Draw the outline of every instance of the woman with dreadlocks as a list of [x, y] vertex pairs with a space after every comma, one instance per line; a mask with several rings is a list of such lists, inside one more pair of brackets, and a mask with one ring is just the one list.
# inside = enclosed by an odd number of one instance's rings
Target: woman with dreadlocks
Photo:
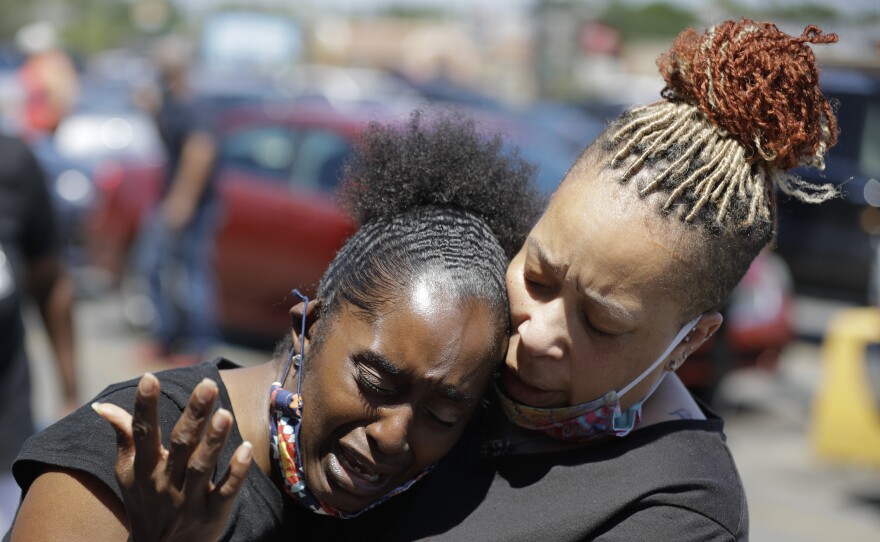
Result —
[[745, 494], [722, 432], [722, 421], [691, 398], [674, 372], [722, 323], [718, 309], [760, 251], [773, 240], [777, 192], [815, 203], [835, 196], [832, 186], [810, 186], [787, 173], [795, 165], [823, 166], [823, 154], [836, 140], [836, 123], [830, 106], [820, 92], [815, 58], [808, 44], [833, 43], [837, 39], [810, 25], [799, 38], [786, 35], [770, 23], [726, 21], [701, 35], [691, 29], [681, 34], [658, 63], [667, 84], [662, 101], [629, 111], [612, 123], [579, 157], [551, 199], [548, 207], [507, 270], [512, 335], [493, 404], [482, 415], [482, 431], [468, 436], [428, 481], [403, 498], [352, 523], [334, 525], [320, 536], [340, 539], [371, 531], [377, 540], [534, 541], [629, 540], [746, 540], [749, 534]]
[[[427, 128], [417, 113], [404, 129], [373, 125], [364, 132], [359, 149], [345, 171], [345, 199], [362, 226], [337, 254], [320, 283], [315, 301], [304, 300], [291, 311], [295, 322], [286, 355], [262, 365], [242, 369], [224, 359], [112, 386], [99, 395], [93, 408], [114, 427], [84, 407], [31, 439], [19, 455], [13, 471], [25, 494], [11, 536], [19, 540], [264, 540], [277, 533], [303, 538], [315, 523], [351, 517], [403, 491], [428, 473], [458, 439], [505, 352], [510, 323], [504, 279], [506, 266], [543, 206], [532, 184], [532, 168], [521, 159], [502, 154], [500, 138], [485, 140], [472, 124], [451, 118], [435, 120]], [[135, 405], [134, 423], [125, 409]]]

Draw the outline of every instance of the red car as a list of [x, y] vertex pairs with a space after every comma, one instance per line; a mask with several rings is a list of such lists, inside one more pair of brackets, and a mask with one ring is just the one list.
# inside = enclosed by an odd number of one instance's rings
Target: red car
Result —
[[[220, 150], [217, 179], [222, 207], [222, 217], [215, 246], [215, 270], [218, 287], [218, 319], [223, 330], [257, 339], [278, 340], [289, 327], [290, 290], [296, 287], [312, 294], [327, 265], [356, 225], [332, 201], [340, 167], [366, 120], [321, 109], [254, 109], [232, 111], [219, 122]], [[158, 199], [163, 173], [162, 167], [127, 167], [120, 164], [107, 164], [96, 173], [99, 199], [87, 222], [87, 239], [92, 261], [121, 281], [127, 297], [126, 317], [134, 324], [147, 324], [152, 312], [144, 310], [145, 289], [135, 286], [131, 293], [133, 274], [128, 272], [129, 254], [141, 224]]]

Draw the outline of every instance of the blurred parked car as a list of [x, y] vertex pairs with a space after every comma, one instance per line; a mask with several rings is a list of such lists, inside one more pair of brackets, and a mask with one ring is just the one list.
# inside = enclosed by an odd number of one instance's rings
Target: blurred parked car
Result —
[[382, 70], [314, 64], [300, 64], [284, 72], [279, 79], [284, 90], [294, 101], [303, 104], [314, 104], [330, 107], [342, 113], [351, 111], [359, 114], [368, 109], [381, 116], [398, 115], [406, 116], [413, 109], [425, 104], [427, 100], [415, 89], [404, 81]]
[[[339, 179], [340, 169], [362, 127], [377, 117], [374, 109], [343, 113], [326, 106], [266, 106], [233, 108], [221, 116], [218, 129], [221, 147], [217, 173], [223, 216], [216, 243], [215, 269], [219, 288], [219, 322], [227, 334], [274, 340], [282, 335], [288, 325], [286, 296], [293, 287], [312, 293], [327, 265], [355, 225], [334, 203], [333, 194]], [[89, 218], [88, 234], [91, 261], [118, 279], [132, 278], [130, 263], [131, 251], [141, 224], [157, 200], [163, 171], [161, 165], [121, 163], [102, 169], [96, 180], [98, 202]], [[484, 116], [478, 118], [479, 125], [488, 131], [504, 133], [507, 147], [512, 152], [518, 143], [525, 158], [537, 162], [544, 192], [553, 190], [574, 157], [515, 120]], [[126, 316], [133, 323], [144, 326], [152, 317], [143, 286], [125, 279]], [[386, 120], [403, 120], [396, 116]]]
[[[229, 112], [219, 123], [221, 146], [217, 177], [223, 214], [216, 241], [214, 266], [218, 285], [219, 322], [226, 333], [257, 339], [277, 340], [289, 325], [289, 291], [295, 287], [312, 294], [330, 259], [353, 230], [355, 224], [336, 206], [332, 197], [341, 164], [350, 152], [352, 142], [366, 121], [349, 115], [343, 116], [328, 109], [271, 109], [255, 108]], [[145, 288], [134, 282], [129, 257], [142, 221], [158, 199], [163, 171], [161, 167], [108, 169], [98, 180], [101, 200], [89, 219], [89, 244], [93, 261], [124, 281], [127, 317], [133, 324], [146, 325], [152, 317]]]
[[[118, 171], [155, 171], [165, 162], [164, 149], [154, 121], [134, 103], [136, 85], [148, 85], [150, 73], [142, 74], [137, 79], [94, 75], [110, 70], [105, 66], [98, 71], [94, 60], [90, 66], [92, 71], [82, 77], [79, 90], [80, 99], [74, 111], [65, 118], [54, 133], [40, 137], [29, 143], [44, 171], [59, 219], [59, 228], [67, 259], [74, 271], [80, 291], [91, 289], [92, 285], [85, 283], [87, 278], [96, 278], [84, 266], [87, 262], [82, 250], [83, 220], [94, 204], [97, 189], [95, 178], [99, 173], [106, 179]], [[241, 106], [281, 102], [286, 97], [263, 79], [251, 78], [246, 82], [235, 81], [228, 75], [200, 73], [194, 90], [205, 105], [218, 114]], [[126, 72], [142, 64], [132, 61], [120, 62], [117, 56], [101, 57], [105, 64], [116, 60], [121, 67], [129, 66]]]
[[880, 233], [880, 72], [825, 69], [821, 75], [825, 95], [838, 103], [839, 143], [828, 152], [825, 171], [805, 170], [798, 172], [803, 179], [818, 183], [833, 183], [842, 189], [843, 197], [817, 205], [805, 204], [792, 199], [780, 197], [778, 251], [790, 265], [796, 289], [801, 292], [864, 304], [867, 298], [872, 264], [876, 253], [875, 241]]
[[698, 349], [678, 371], [679, 376], [696, 395], [708, 403], [712, 402], [718, 387], [726, 374], [733, 370], [741, 368], [756, 368], [767, 371], [775, 371], [781, 353], [794, 337], [791, 312], [794, 296], [791, 275], [788, 267], [780, 256], [770, 251], [764, 251], [755, 259], [740, 284], [735, 288], [722, 312], [724, 320], [719, 332]]

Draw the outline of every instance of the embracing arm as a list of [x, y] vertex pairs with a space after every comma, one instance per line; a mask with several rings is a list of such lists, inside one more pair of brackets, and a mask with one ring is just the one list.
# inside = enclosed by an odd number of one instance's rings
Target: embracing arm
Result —
[[747, 539], [746, 533], [741, 530], [737, 533], [733, 533], [715, 520], [701, 513], [682, 507], [670, 505], [659, 505], [647, 507], [627, 515], [614, 522], [600, 536], [589, 538], [598, 542], [632, 542], [650, 540], [674, 540], [678, 542], [734, 542]]
[[19, 511], [11, 533], [11, 542], [23, 542], [38, 541], [45, 542], [60, 541], [127, 540], [129, 535], [125, 510], [122, 504], [108, 487], [92, 475], [74, 470], [56, 469], [46, 471], [35, 479], [28, 491]]

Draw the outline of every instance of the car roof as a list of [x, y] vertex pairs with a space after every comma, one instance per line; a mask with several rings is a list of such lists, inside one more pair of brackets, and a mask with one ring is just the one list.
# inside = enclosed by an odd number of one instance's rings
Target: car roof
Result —
[[254, 104], [233, 108], [223, 113], [220, 117], [218, 125], [221, 131], [232, 131], [250, 126], [263, 124], [284, 125], [306, 127], [319, 127], [338, 132], [351, 138], [355, 138], [371, 119], [366, 114], [348, 113], [343, 114], [329, 107], [318, 104], [300, 105], [294, 104], [271, 103], [267, 104]]

